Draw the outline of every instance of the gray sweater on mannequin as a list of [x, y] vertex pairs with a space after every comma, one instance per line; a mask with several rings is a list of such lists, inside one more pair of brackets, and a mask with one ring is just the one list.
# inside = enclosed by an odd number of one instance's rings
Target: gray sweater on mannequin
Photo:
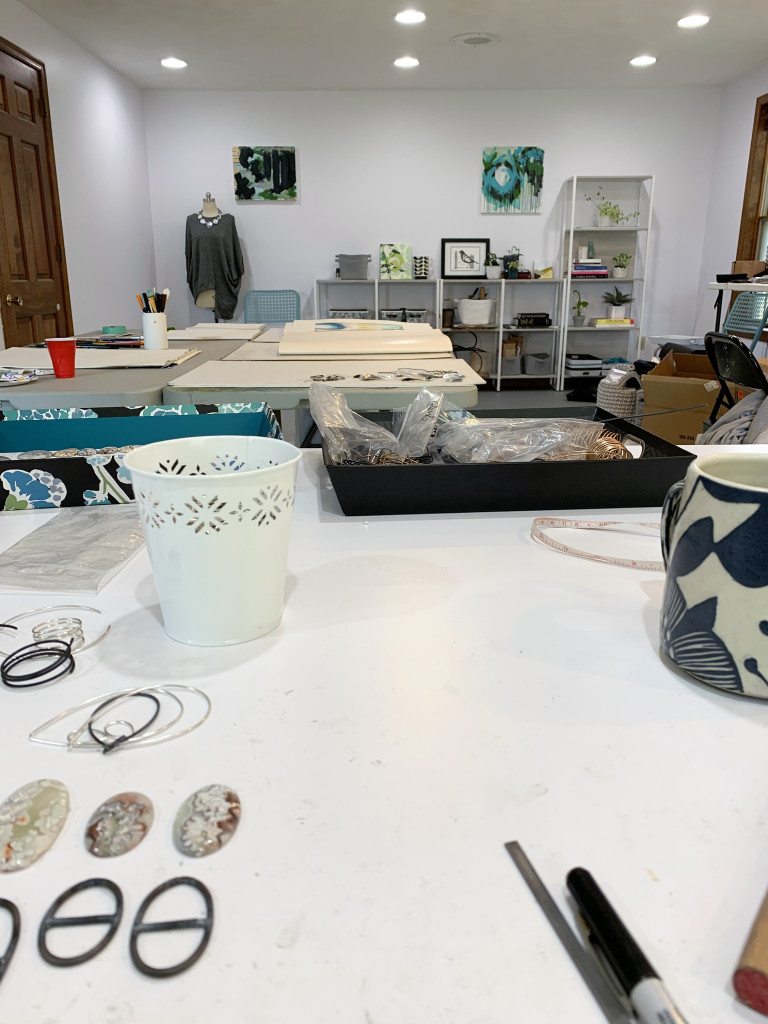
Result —
[[222, 214], [221, 219], [210, 227], [199, 221], [197, 214], [190, 214], [186, 221], [186, 242], [185, 247], [188, 285], [195, 300], [201, 292], [211, 289], [215, 290], [215, 313], [220, 320], [231, 320], [235, 311], [243, 270], [242, 254], [233, 216], [229, 214]]

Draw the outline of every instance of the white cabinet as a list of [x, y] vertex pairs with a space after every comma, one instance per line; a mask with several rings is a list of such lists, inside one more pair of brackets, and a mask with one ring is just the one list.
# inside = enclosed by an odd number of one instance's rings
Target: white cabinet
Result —
[[[642, 333], [653, 208], [654, 176], [574, 176], [566, 181], [561, 265], [564, 281], [560, 310], [562, 326], [557, 388], [566, 387], [565, 359], [568, 354], [592, 355], [604, 361], [619, 357], [630, 362], [636, 358], [638, 340]], [[590, 325], [590, 319], [611, 319], [613, 311], [602, 296], [616, 290], [632, 296], [624, 315], [633, 324], [617, 326]], [[584, 326], [573, 326], [575, 290], [588, 305], [583, 311], [586, 318]], [[615, 259], [624, 254], [630, 255], [625, 277], [614, 278]], [[609, 204], [615, 217], [600, 216], [598, 207], [600, 203]]]

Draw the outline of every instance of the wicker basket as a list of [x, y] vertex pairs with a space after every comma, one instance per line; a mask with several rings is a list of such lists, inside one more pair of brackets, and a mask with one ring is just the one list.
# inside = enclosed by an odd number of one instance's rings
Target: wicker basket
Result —
[[636, 415], [638, 404], [638, 399], [642, 394], [641, 390], [633, 388], [627, 386], [629, 380], [639, 380], [638, 375], [630, 364], [617, 364], [616, 368], [621, 368], [627, 372], [621, 381], [614, 383], [604, 379], [599, 382], [597, 390], [597, 407], [615, 416], [630, 417]]

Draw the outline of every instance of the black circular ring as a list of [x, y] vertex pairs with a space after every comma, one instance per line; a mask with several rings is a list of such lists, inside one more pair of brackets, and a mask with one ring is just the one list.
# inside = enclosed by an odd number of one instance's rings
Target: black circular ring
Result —
[[[107, 946], [113, 937], [121, 921], [123, 908], [123, 897], [120, 888], [110, 880], [102, 878], [92, 878], [71, 886], [56, 899], [44, 916], [38, 932], [38, 950], [42, 958], [48, 963], [54, 966], [66, 967], [78, 965], [91, 959]], [[55, 927], [71, 927], [89, 924], [110, 924], [107, 932], [96, 945], [84, 953], [69, 958], [59, 957], [49, 951], [46, 942], [47, 931]], [[103, 888], [112, 893], [115, 899], [115, 912], [110, 915], [91, 915], [61, 918], [55, 916], [57, 910], [74, 895], [82, 891], [96, 887]]]
[[[5, 657], [0, 665], [0, 677], [4, 685], [10, 688], [28, 688], [51, 682], [74, 671], [75, 663], [71, 648], [71, 641], [53, 639], [48, 641], [36, 641], [23, 646]], [[56, 658], [52, 664], [24, 673], [12, 673], [12, 669], [26, 662], [38, 660], [43, 658]]]
[[[157, 886], [143, 901], [136, 915], [131, 929], [129, 951], [134, 966], [142, 973], [151, 977], [165, 978], [174, 976], [186, 970], [197, 962], [207, 947], [213, 927], [213, 902], [210, 892], [202, 882], [189, 876], [179, 876]], [[174, 931], [201, 927], [203, 935], [197, 949], [186, 959], [178, 964], [163, 968], [155, 968], [143, 961], [138, 952], [138, 937], [143, 932]], [[204, 918], [143, 923], [143, 918], [151, 903], [165, 891], [180, 885], [187, 885], [197, 890], [203, 897], [206, 913]]]
[[153, 714], [139, 729], [134, 729], [131, 725], [131, 732], [127, 734], [117, 737], [112, 741], [105, 741], [98, 736], [93, 727], [95, 719], [110, 705], [126, 697], [126, 694], [119, 694], [110, 698], [97, 707], [88, 719], [87, 726], [91, 738], [102, 747], [102, 752], [108, 754], [124, 743], [138, 736], [151, 726], [159, 716], [161, 706], [160, 701], [154, 693], [138, 692], [129, 695], [132, 696], [143, 697], [152, 701], [155, 706]]
[[0, 979], [1, 981], [10, 963], [14, 953], [20, 936], [21, 924], [20, 914], [16, 905], [7, 899], [0, 898], [0, 908], [6, 910], [11, 917], [12, 927], [12, 932], [7, 946], [0, 959]]

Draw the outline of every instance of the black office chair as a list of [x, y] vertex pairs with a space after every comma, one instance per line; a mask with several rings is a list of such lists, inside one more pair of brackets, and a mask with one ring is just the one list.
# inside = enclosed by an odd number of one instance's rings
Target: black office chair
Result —
[[705, 427], [715, 423], [721, 406], [731, 409], [738, 400], [730, 390], [729, 384], [761, 391], [768, 397], [768, 379], [750, 348], [737, 338], [726, 334], [710, 332], [705, 335], [705, 350], [721, 387]]

